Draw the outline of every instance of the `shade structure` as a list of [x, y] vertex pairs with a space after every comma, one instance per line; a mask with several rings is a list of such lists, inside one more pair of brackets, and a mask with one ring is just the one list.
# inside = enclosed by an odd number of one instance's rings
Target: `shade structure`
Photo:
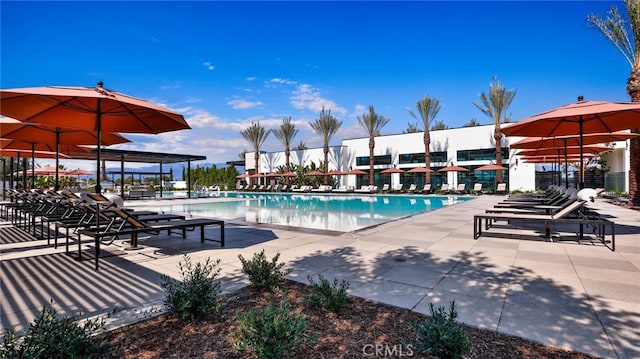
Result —
[[436, 172], [430, 168], [426, 167], [415, 167], [417, 168], [413, 168], [407, 171], [407, 173], [421, 173], [432, 172]]
[[367, 172], [362, 170], [356, 169], [352, 169], [347, 172], [344, 174], [351, 175], [366, 175], [369, 173]]
[[[515, 149], [527, 149], [550, 148], [575, 147], [580, 146], [579, 137], [577, 136], [558, 136], [554, 137], [529, 137], [513, 143], [509, 145], [510, 148]], [[582, 145], [587, 145], [604, 143], [608, 142], [625, 141], [629, 139], [639, 137], [640, 134], [620, 131], [609, 133], [602, 133], [584, 134]]]
[[[65, 129], [58, 127], [51, 127], [38, 124], [19, 122], [7, 119], [0, 119], [0, 137], [2, 138], [25, 141], [40, 146], [48, 146], [50, 147], [42, 150], [65, 153], [76, 152], [86, 152], [86, 150], [68, 148], [64, 148], [64, 145], [96, 145], [98, 140], [98, 135], [96, 131], [92, 131], [72, 129]], [[109, 145], [130, 142], [129, 140], [118, 134], [110, 133], [106, 132], [101, 137], [101, 145]], [[56, 175], [55, 184], [55, 188], [58, 189], [58, 175]], [[56, 157], [56, 168], [58, 168], [59, 162], [59, 157]], [[5, 104], [2, 101], [1, 105]]]
[[305, 174], [308, 176], [324, 176], [328, 174], [317, 170], [313, 170], [315, 171], [311, 171]]
[[287, 172], [283, 174], [282, 175], [282, 176], [287, 177], [296, 177], [299, 175], [295, 172], [290, 171], [288, 172]]
[[[48, 159], [56, 158], [56, 152], [40, 151], [26, 151], [22, 150], [4, 149], [0, 149], [0, 157], [21, 157], [25, 158], [31, 156], [32, 154], [37, 158], [50, 158]], [[63, 154], [58, 155], [63, 158], [70, 158], [70, 156]]]
[[235, 177], [238, 179], [244, 178], [248, 178], [250, 175], [246, 173], [242, 173], [244, 174], [241, 174]]
[[327, 173], [329, 175], [335, 176], [344, 175], [345, 173], [341, 171], [337, 170], [332, 170]]
[[94, 173], [91, 171], [85, 170], [78, 168], [78, 169], [66, 171], [66, 175], [69, 176], [78, 176], [91, 175]]
[[579, 155], [581, 150], [583, 153], [598, 154], [611, 149], [607, 146], [591, 145], [587, 146], [578, 147], [556, 148], [549, 148], [533, 149], [521, 150], [516, 153], [521, 156], [552, 155]]
[[103, 132], [148, 133], [153, 134], [190, 128], [182, 115], [161, 106], [133, 97], [104, 88], [102, 82], [98, 82], [97, 87], [44, 87], [9, 89], [0, 90], [0, 114], [16, 119], [22, 122], [35, 123], [55, 128], [74, 129], [96, 131], [97, 160], [96, 173], [98, 179], [96, 186], [96, 194], [101, 192], [100, 180], [101, 176], [100, 169], [102, 138]]
[[[555, 163], [565, 161], [564, 157], [542, 156], [528, 156], [522, 158], [522, 162], [533, 163]], [[567, 157], [566, 162], [571, 163], [580, 162], [580, 156], [570, 156], [572, 157]], [[593, 157], [589, 155], [584, 155], [583, 159], [589, 159]]]
[[[608, 133], [640, 127], [640, 103], [629, 103], [594, 101], [584, 101], [580, 96], [576, 102], [547, 111], [502, 128], [503, 134], [507, 136], [542, 136], [546, 137], [571, 135], [579, 137], [579, 144], [583, 146], [583, 135], [589, 133]], [[584, 188], [584, 170], [583, 161], [580, 160], [579, 187]]]
[[495, 164], [489, 164], [478, 167], [473, 171], [493, 171], [504, 170], [508, 170], [508, 168]]
[[54, 144], [38, 142], [30, 142], [18, 140], [6, 139], [0, 139], [0, 148], [10, 150], [22, 150], [29, 151], [33, 149], [35, 151], [42, 151], [51, 152], [55, 153], [57, 149], [57, 151], [64, 154], [69, 154], [77, 152], [88, 152], [93, 148], [71, 144], [62, 144], [57, 146], [58, 148]]
[[465, 172], [470, 171], [466, 168], [454, 165], [451, 165], [438, 170], [438, 172]]
[[383, 174], [390, 174], [397, 173], [404, 174], [405, 172], [404, 170], [397, 168], [393, 167], [381, 171], [380, 173]]
[[266, 177], [270, 178], [281, 177], [282, 175], [282, 174], [275, 172], [271, 172], [266, 174]]

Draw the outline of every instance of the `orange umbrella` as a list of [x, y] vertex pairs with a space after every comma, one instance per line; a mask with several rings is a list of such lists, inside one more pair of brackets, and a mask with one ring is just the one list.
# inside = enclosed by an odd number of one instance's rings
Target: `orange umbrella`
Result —
[[244, 174], [241, 174], [235, 177], [238, 179], [251, 177], [250, 176], [250, 175], [246, 173], [242, 173]]
[[367, 172], [362, 170], [356, 169], [351, 169], [351, 170], [345, 173], [345, 174], [350, 175], [366, 175], [369, 173]]
[[344, 172], [337, 170], [332, 170], [328, 172], [328, 175], [337, 176], [346, 174]]
[[[580, 146], [579, 137], [575, 136], [559, 136], [555, 137], [529, 137], [513, 143], [509, 145], [510, 148], [515, 149], [531, 149], [546, 148], [571, 147]], [[631, 132], [616, 131], [618, 132], [605, 133], [584, 134], [582, 145], [596, 144], [610, 142], [623, 141], [640, 136], [640, 134], [630, 133]]]
[[[0, 149], [0, 157], [23, 157], [33, 155], [37, 158], [56, 158], [56, 152], [40, 151], [29, 151], [9, 149]], [[64, 158], [71, 158], [64, 154], [58, 154]]]
[[407, 173], [421, 173], [432, 172], [436, 172], [430, 168], [426, 167], [415, 167], [417, 168], [413, 168], [407, 171]]
[[326, 173], [316, 170], [312, 171], [309, 172], [305, 174], [308, 176], [323, 176], [327, 175]]
[[404, 174], [405, 172], [404, 170], [397, 168], [393, 167], [381, 171], [380, 173], [383, 174], [388, 174], [397, 173]]
[[[153, 134], [190, 128], [182, 115], [158, 105], [104, 88], [102, 82], [98, 82], [97, 87], [43, 87], [0, 90], [0, 114], [16, 119], [22, 122], [37, 123], [49, 126], [70, 129], [79, 129], [97, 132], [97, 168], [96, 172], [97, 178], [101, 177], [100, 169], [102, 138], [103, 132], [149, 133]], [[96, 186], [96, 193], [102, 192], [99, 179]]]
[[459, 172], [465, 172], [469, 171], [468, 169], [463, 167], [457, 166], [452, 164], [452, 165], [445, 167], [437, 171], [440, 172], [454, 172], [452, 171]]
[[287, 177], [296, 177], [299, 175], [295, 172], [289, 171], [291, 172], [287, 172], [282, 175], [282, 176]]
[[579, 155], [581, 150], [586, 153], [598, 154], [605, 151], [610, 150], [610, 148], [606, 146], [589, 145], [589, 146], [576, 147], [558, 148], [551, 148], [531, 149], [518, 151], [518, 155], [522, 156], [551, 155]]
[[[10, 150], [25, 150], [29, 151], [33, 149], [35, 151], [43, 151], [55, 153], [56, 151], [55, 145], [47, 143], [39, 142], [32, 142], [16, 140], [6, 139], [0, 138], [0, 148]], [[91, 148], [77, 145], [73, 144], [62, 144], [58, 146], [58, 152], [65, 154], [69, 154], [75, 152], [87, 152], [91, 150]]]
[[[640, 128], [640, 103], [629, 103], [594, 101], [585, 101], [580, 96], [576, 102], [533, 116], [501, 129], [506, 136], [542, 136], [546, 137], [557, 136], [579, 136], [579, 144], [584, 144], [584, 134], [591, 133], [610, 133], [615, 131]], [[580, 189], [584, 186], [583, 182], [584, 174], [583, 161], [580, 161]]]
[[493, 171], [502, 170], [508, 170], [508, 168], [495, 164], [489, 164], [478, 167], [473, 171], [480, 171], [495, 170]]

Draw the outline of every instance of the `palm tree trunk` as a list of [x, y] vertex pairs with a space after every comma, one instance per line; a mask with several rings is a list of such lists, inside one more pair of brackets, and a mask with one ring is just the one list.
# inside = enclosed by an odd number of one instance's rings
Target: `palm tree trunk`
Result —
[[[324, 153], [324, 171], [326, 174], [328, 167], [328, 157], [329, 149], [328, 144], [325, 144], [323, 149]], [[328, 176], [326, 175], [325, 174], [323, 184], [326, 185], [328, 185]]]
[[[286, 172], [290, 172], [290, 149], [287, 147], [285, 151], [286, 163]], [[286, 184], [289, 185], [290, 181], [290, 177], [287, 176], [286, 179]]]
[[[629, 184], [629, 192], [631, 203], [635, 206], [640, 206], [640, 139], [636, 138], [630, 140], [630, 161]], [[627, 91], [630, 96], [632, 102], [640, 102], [640, 66], [634, 66], [627, 81]], [[640, 128], [632, 128], [631, 132], [636, 133], [640, 133]]]
[[[502, 134], [501, 130], [500, 125], [496, 125], [494, 132], [495, 145], [496, 149], [496, 163], [498, 166], [502, 166], [502, 150], [501, 146]], [[498, 170], [497, 172], [496, 170], [496, 177], [497, 183], [503, 183], [502, 170]]]
[[[425, 165], [427, 169], [430, 169], [430, 134], [427, 128], [425, 128], [425, 131], [423, 136], [423, 140], [425, 147], [425, 154], [424, 152], [425, 160]], [[425, 174], [425, 184], [427, 184], [431, 183], [431, 175], [430, 171], [426, 171]]]
[[[259, 151], [256, 151], [255, 162], [255, 170], [258, 175], [259, 173]], [[259, 184], [260, 180], [260, 179], [258, 176], [256, 179], [256, 184]]]
[[373, 137], [370, 137], [369, 146], [369, 167], [370, 165], [369, 174], [369, 184], [373, 186], [374, 180], [374, 152], [375, 142]]

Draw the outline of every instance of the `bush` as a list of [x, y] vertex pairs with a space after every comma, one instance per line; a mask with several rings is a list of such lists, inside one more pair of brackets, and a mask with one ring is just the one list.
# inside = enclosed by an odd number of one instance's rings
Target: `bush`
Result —
[[10, 329], [4, 334], [0, 343], [0, 358], [93, 358], [108, 357], [113, 354], [114, 348], [107, 342], [92, 334], [98, 330], [104, 328], [104, 319], [87, 320], [81, 325], [76, 322], [78, 318], [72, 316], [58, 319], [56, 310], [50, 305], [46, 305], [42, 310], [38, 318], [26, 329], [24, 337], [18, 338], [15, 334], [14, 330]]
[[247, 260], [241, 255], [238, 256], [242, 264], [242, 271], [249, 276], [249, 280], [252, 286], [260, 290], [274, 290], [282, 279], [289, 274], [291, 270], [281, 270], [285, 263], [277, 263], [280, 255], [278, 252], [269, 262], [267, 259], [263, 249], [260, 253], [255, 253], [251, 260]]
[[220, 292], [220, 282], [215, 280], [220, 271], [219, 265], [220, 261], [219, 259], [214, 262], [209, 258], [203, 263], [192, 264], [189, 256], [184, 254], [184, 260], [179, 263], [181, 276], [181, 280], [177, 280], [165, 275], [161, 275], [161, 287], [167, 292], [165, 302], [170, 313], [176, 315], [181, 319], [192, 319], [204, 316], [210, 314], [215, 314], [219, 313], [221, 305], [218, 297]]
[[317, 284], [309, 275], [307, 278], [310, 284], [311, 294], [305, 297], [304, 300], [305, 304], [311, 307], [320, 307], [331, 311], [338, 314], [348, 302], [348, 295], [347, 291], [349, 287], [349, 283], [343, 279], [340, 283], [336, 277], [332, 283], [319, 273], [318, 278], [319, 282]]
[[427, 323], [410, 323], [416, 331], [417, 339], [416, 348], [424, 353], [444, 358], [460, 358], [471, 349], [472, 345], [462, 324], [456, 321], [457, 315], [455, 308], [455, 301], [451, 301], [448, 314], [444, 307], [440, 306], [435, 310], [433, 303], [428, 304], [431, 316]]
[[240, 326], [232, 332], [233, 346], [235, 350], [251, 350], [257, 358], [279, 358], [286, 352], [293, 354], [301, 347], [312, 342], [314, 340], [305, 334], [307, 317], [303, 314], [291, 314], [287, 300], [284, 297], [278, 307], [270, 303], [262, 310], [251, 309], [248, 313], [241, 313], [237, 315]]

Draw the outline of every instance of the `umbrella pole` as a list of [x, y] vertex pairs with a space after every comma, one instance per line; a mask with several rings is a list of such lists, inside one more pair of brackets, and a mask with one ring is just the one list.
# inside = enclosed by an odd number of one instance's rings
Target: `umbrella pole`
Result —
[[59, 190], [59, 170], [58, 172], [59, 164], [59, 152], [60, 132], [60, 128], [56, 128], [56, 142], [55, 147], [56, 145], [55, 165], [56, 169], [55, 176], [55, 181], [54, 190], [57, 191]]
[[36, 143], [32, 142], [32, 157], [31, 182], [31, 188], [35, 188], [35, 172], [34, 174], [35, 168], [35, 144]]
[[567, 140], [565, 137], [563, 140], [564, 144], [564, 148], [565, 152], [564, 151], [565, 159], [565, 187], [567, 188], [569, 187], [568, 172], [568, 164], [567, 145]]
[[580, 174], [578, 189], [583, 189], [584, 187], [584, 174], [583, 153], [583, 118], [581, 114], [579, 121], [579, 131], [580, 153]]

